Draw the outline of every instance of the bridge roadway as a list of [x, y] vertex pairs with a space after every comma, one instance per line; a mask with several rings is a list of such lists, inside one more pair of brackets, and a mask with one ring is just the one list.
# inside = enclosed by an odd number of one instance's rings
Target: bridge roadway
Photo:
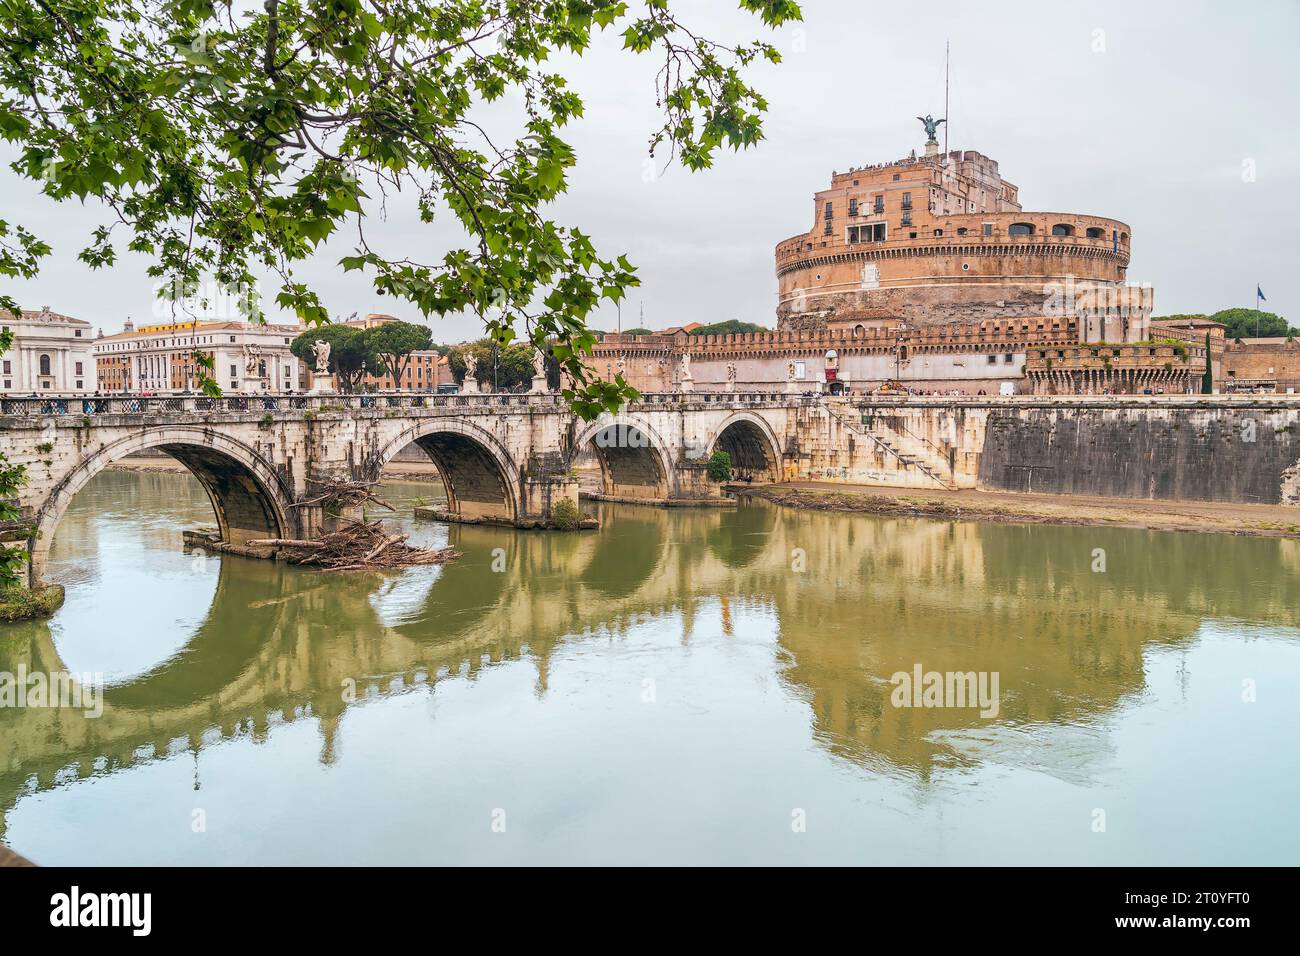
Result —
[[771, 393], [650, 394], [616, 414], [586, 423], [573, 414], [558, 394], [387, 394], [367, 395], [307, 395], [5, 398], [0, 405], [0, 452], [28, 469], [21, 495], [22, 529], [9, 529], [9, 538], [25, 537], [31, 552], [30, 584], [37, 586], [57, 523], [77, 491], [107, 465], [132, 453], [157, 448], [183, 463], [203, 485], [212, 501], [222, 541], [235, 550], [260, 537], [310, 537], [328, 530], [340, 517], [306, 501], [319, 496], [319, 480], [377, 480], [389, 460], [414, 442], [436, 463], [446, 489], [449, 515], [460, 520], [528, 527], [545, 523], [556, 501], [577, 499], [576, 457], [590, 447], [600, 464], [605, 496], [666, 504], [720, 497], [718, 486], [707, 479], [706, 460], [715, 449], [728, 450], [735, 468], [759, 481], [780, 479], [798, 411], [818, 405], [815, 398]]

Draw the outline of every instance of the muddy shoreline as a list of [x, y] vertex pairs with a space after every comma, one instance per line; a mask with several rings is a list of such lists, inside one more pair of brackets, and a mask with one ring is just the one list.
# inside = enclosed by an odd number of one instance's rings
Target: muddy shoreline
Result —
[[821, 511], [1003, 523], [1120, 527], [1156, 530], [1275, 537], [1300, 538], [1300, 508], [1278, 505], [1259, 505], [1216, 502], [1156, 501], [1076, 496], [1050, 496], [968, 490], [952, 491], [844, 486], [809, 482], [753, 487], [732, 487], [733, 493], [765, 500], [781, 506]]

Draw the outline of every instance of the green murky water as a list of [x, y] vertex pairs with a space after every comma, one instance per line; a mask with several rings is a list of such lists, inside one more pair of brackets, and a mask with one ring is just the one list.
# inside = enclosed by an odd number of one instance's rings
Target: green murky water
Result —
[[[257, 561], [183, 553], [180, 532], [213, 520], [203, 490], [185, 475], [105, 472], [79, 495], [57, 532], [47, 577], [67, 585], [68, 603], [50, 622], [0, 626], [0, 671], [103, 673], [103, 716], [63, 708], [0, 708], [0, 840], [41, 863], [904, 863], [1295, 863], [1300, 857], [1300, 542], [1103, 529], [1005, 526], [803, 513], [754, 504], [710, 512], [604, 507], [602, 531], [565, 536], [407, 522], [420, 540], [463, 550], [459, 562], [387, 576], [329, 576]], [[890, 676], [915, 669], [998, 675], [997, 716], [969, 707], [895, 707]], [[406, 513], [431, 484], [394, 483], [385, 494]]]

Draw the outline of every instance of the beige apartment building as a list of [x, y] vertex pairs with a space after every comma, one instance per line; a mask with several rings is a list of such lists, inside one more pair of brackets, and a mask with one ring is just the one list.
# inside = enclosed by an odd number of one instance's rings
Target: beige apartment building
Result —
[[233, 321], [154, 324], [137, 328], [129, 319], [123, 332], [95, 338], [93, 346], [100, 390], [106, 393], [169, 393], [198, 391], [199, 370], [194, 353], [200, 352], [213, 358], [213, 378], [226, 392], [249, 393], [302, 391], [308, 386], [305, 365], [290, 352], [291, 341], [303, 330], [295, 325], [264, 325]]

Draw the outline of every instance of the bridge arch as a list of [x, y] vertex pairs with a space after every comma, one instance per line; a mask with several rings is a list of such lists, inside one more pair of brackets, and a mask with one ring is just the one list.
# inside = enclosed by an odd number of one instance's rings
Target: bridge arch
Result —
[[403, 431], [380, 450], [373, 470], [376, 475], [382, 474], [384, 467], [401, 449], [412, 443], [416, 444], [435, 462], [446, 492], [449, 511], [462, 517], [509, 523], [517, 521], [521, 506], [520, 478], [521, 470], [506, 447], [488, 430], [465, 420], [450, 418], [424, 421]]
[[29, 580], [32, 586], [38, 586], [57, 525], [78, 491], [109, 464], [135, 452], [158, 448], [183, 464], [203, 486], [213, 506], [222, 540], [238, 544], [255, 538], [294, 536], [298, 520], [291, 506], [295, 496], [268, 460], [253, 448], [236, 439], [206, 427], [167, 426], [144, 429], [108, 443], [78, 462], [35, 509], [35, 535], [30, 548]]
[[580, 431], [570, 447], [570, 460], [575, 459], [590, 444], [595, 451], [601, 470], [603, 492], [607, 495], [642, 500], [663, 500], [670, 496], [672, 468], [667, 452], [668, 446], [652, 426], [638, 416], [621, 415], [613, 418], [603, 418]]
[[749, 411], [738, 411], [721, 422], [708, 438], [708, 451], [710, 455], [717, 450], [726, 451], [731, 459], [733, 469], [738, 476], [751, 476], [771, 482], [782, 480], [781, 467], [782, 455], [781, 444], [769, 422], [761, 416]]

